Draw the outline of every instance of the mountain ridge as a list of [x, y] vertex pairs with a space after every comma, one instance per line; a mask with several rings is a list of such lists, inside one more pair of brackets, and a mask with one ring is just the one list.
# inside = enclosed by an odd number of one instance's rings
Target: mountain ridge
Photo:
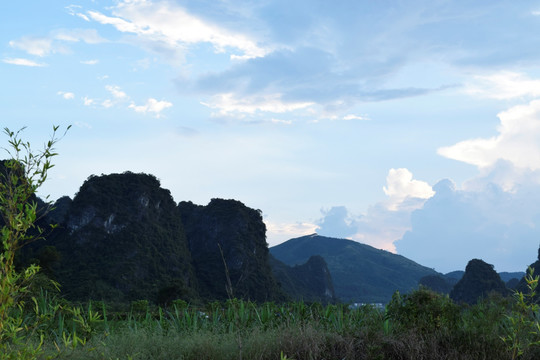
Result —
[[419, 281], [423, 276], [439, 274], [434, 270], [423, 266], [403, 256], [399, 255], [351, 240], [327, 237], [316, 234], [295, 238], [270, 248], [270, 253], [279, 260], [290, 266], [299, 265], [314, 255], [320, 255], [327, 263], [333, 280], [336, 296], [341, 300], [347, 302], [363, 302], [367, 303], [380, 302], [384, 303], [389, 301], [395, 291], [407, 292], [417, 287]]

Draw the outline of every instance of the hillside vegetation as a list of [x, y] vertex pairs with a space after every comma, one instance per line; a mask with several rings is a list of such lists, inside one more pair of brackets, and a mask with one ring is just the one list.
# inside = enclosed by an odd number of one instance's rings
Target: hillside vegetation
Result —
[[420, 279], [425, 276], [438, 274], [435, 270], [420, 265], [402, 256], [398, 255], [350, 240], [325, 237], [315, 234], [289, 240], [279, 245], [270, 248], [271, 254], [284, 263], [291, 266], [303, 264], [313, 255], [320, 255], [326, 262], [332, 278], [336, 295], [339, 299], [346, 302], [385, 303], [389, 301], [395, 291], [406, 292], [416, 288]]

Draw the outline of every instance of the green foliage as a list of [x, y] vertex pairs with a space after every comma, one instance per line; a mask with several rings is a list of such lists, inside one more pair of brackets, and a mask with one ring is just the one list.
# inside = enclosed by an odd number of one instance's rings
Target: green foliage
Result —
[[5, 127], [4, 132], [8, 138], [9, 148], [4, 148], [11, 158], [2, 162], [0, 168], [0, 212], [2, 220], [0, 255], [0, 357], [7, 359], [19, 359], [34, 358], [40, 351], [42, 343], [34, 345], [27, 342], [28, 334], [35, 330], [37, 323], [25, 321], [23, 312], [24, 304], [22, 300], [24, 294], [28, 292], [30, 282], [39, 270], [39, 266], [31, 265], [19, 273], [16, 269], [14, 263], [16, 252], [22, 247], [31, 242], [41, 239], [45, 230], [36, 225], [37, 220], [44, 214], [38, 212], [38, 206], [35, 194], [39, 187], [45, 182], [48, 172], [53, 166], [51, 162], [52, 158], [57, 155], [54, 151], [54, 146], [58, 140], [56, 133], [59, 127], [53, 127], [53, 134], [42, 150], [34, 152], [29, 142], [24, 142], [20, 137], [21, 130], [14, 132]]
[[539, 279], [539, 276], [534, 276], [534, 269], [529, 267], [527, 276], [525, 278], [529, 291], [525, 293], [518, 291], [514, 291], [515, 304], [510, 313], [507, 317], [507, 321], [503, 323], [505, 334], [502, 338], [512, 353], [512, 359], [515, 359], [523, 355], [524, 351], [531, 346], [540, 346], [540, 306], [534, 300]]
[[451, 329], [457, 328], [460, 312], [459, 307], [452, 302], [448, 296], [442, 295], [425, 288], [421, 288], [409, 294], [401, 295], [398, 291], [394, 294], [391, 301], [386, 308], [386, 318], [392, 321], [394, 329], [402, 331], [414, 331], [420, 333], [428, 333], [436, 331], [444, 327]]

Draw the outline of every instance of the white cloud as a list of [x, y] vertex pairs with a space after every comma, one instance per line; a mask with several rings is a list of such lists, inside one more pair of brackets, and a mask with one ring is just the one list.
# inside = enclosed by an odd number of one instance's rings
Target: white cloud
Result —
[[383, 187], [383, 191], [389, 198], [389, 203], [388, 208], [391, 210], [397, 210], [402, 206], [410, 206], [412, 203], [405, 201], [411, 199], [427, 199], [433, 196], [434, 192], [431, 186], [425, 182], [417, 180], [413, 180], [413, 175], [408, 169], [404, 168], [394, 169], [390, 169], [386, 179], [387, 183], [387, 186]]
[[216, 52], [225, 52], [228, 47], [239, 50], [241, 54], [232, 54], [230, 58], [252, 58], [264, 56], [270, 51], [260, 47], [252, 40], [248, 36], [230, 31], [226, 29], [210, 23], [190, 14], [182, 8], [169, 2], [157, 1], [157, 2], [141, 0], [137, 1], [126, 1], [118, 3], [113, 12], [115, 17], [108, 16], [96, 11], [89, 11], [88, 15], [92, 19], [103, 24], [113, 25], [117, 30], [136, 34], [148, 40], [161, 42], [173, 46], [180, 46], [205, 42], [213, 45]]
[[83, 100], [84, 105], [86, 106], [90, 106], [94, 104], [95, 102], [95, 100], [87, 97], [84, 97]]
[[433, 267], [440, 271], [462, 270], [471, 258], [480, 258], [495, 265], [498, 271], [523, 271], [536, 257], [540, 235], [540, 213], [538, 209], [540, 184], [529, 184], [516, 188], [515, 192], [506, 192], [491, 181], [491, 176], [476, 180], [475, 190], [457, 190], [451, 181], [445, 179], [434, 186], [436, 194], [425, 203], [422, 209], [416, 210], [411, 216], [412, 228], [403, 237], [395, 243], [399, 253], [426, 266]]
[[75, 94], [71, 92], [68, 92], [58, 91], [57, 94], [62, 96], [64, 99], [69, 100], [73, 99], [75, 98]]
[[508, 71], [503, 71], [487, 76], [475, 76], [473, 81], [465, 86], [465, 92], [471, 95], [502, 100], [524, 97], [536, 97], [540, 96], [540, 80], [536, 79], [531, 79], [524, 74]]
[[95, 59], [91, 60], [86, 60], [80, 61], [81, 64], [88, 65], [94, 65], [99, 63], [99, 60]]
[[201, 102], [201, 104], [213, 109], [218, 109], [219, 112], [212, 115], [223, 116], [232, 116], [243, 117], [244, 114], [250, 114], [252, 115], [258, 112], [283, 113], [301, 109], [305, 109], [315, 104], [311, 102], [283, 102], [281, 94], [274, 94], [255, 96], [250, 97], [246, 96], [240, 98], [232, 93], [225, 93], [213, 96], [210, 102]]
[[333, 207], [327, 211], [322, 211], [323, 217], [316, 222], [319, 226], [315, 229], [319, 234], [330, 237], [345, 238], [351, 239], [374, 247], [396, 253], [394, 242], [402, 237], [405, 232], [410, 229], [410, 219], [411, 209], [389, 210], [387, 206], [383, 201], [372, 206], [370, 206], [365, 214], [357, 215], [353, 214], [344, 206]]
[[110, 108], [114, 106], [115, 104], [112, 100], [108, 99], [107, 99], [102, 102], [102, 106], [106, 108]]
[[52, 39], [45, 37], [24, 37], [18, 40], [13, 40], [9, 42], [10, 47], [24, 51], [31, 55], [43, 57], [53, 52]]
[[272, 123], [277, 124], [290, 125], [292, 124], [292, 120], [285, 120], [273, 118], [269, 121]]
[[106, 89], [107, 90], [112, 94], [115, 99], [120, 100], [124, 100], [128, 98], [128, 97], [126, 93], [122, 91], [120, 87], [115, 85], [109, 85], [105, 86]]
[[130, 108], [137, 112], [142, 113], [154, 113], [156, 117], [160, 117], [161, 112], [166, 109], [173, 106], [173, 104], [167, 101], [159, 101], [150, 97], [144, 105], [136, 105], [133, 103], [129, 105], [129, 109]]
[[77, 16], [89, 22], [91, 20], [86, 15], [78, 11], [83, 8], [81, 7], [83, 6], [75, 5], [70, 5], [66, 7], [66, 8], [69, 14], [73, 16]]
[[62, 29], [54, 32], [52, 36], [56, 40], [70, 42], [78, 42], [82, 41], [89, 44], [97, 44], [102, 43], [107, 41], [101, 37], [95, 29]]
[[268, 219], [263, 219], [267, 229], [268, 239], [272, 239], [269, 242], [269, 246], [274, 246], [291, 239], [294, 238], [312, 234], [316, 232], [317, 225], [309, 222], [283, 223], [277, 223], [273, 222]]
[[535, 170], [540, 168], [540, 100], [533, 100], [529, 104], [516, 106], [502, 112], [497, 115], [500, 120], [500, 124], [497, 129], [500, 135], [492, 137], [466, 140], [451, 146], [439, 148], [436, 152], [445, 157], [482, 167], [491, 166], [499, 160], [506, 160], [519, 167], [529, 168]]
[[343, 117], [343, 120], [369, 120], [369, 118], [365, 116], [360, 115], [348, 114]]
[[48, 66], [45, 64], [36, 62], [28, 59], [20, 58], [8, 58], [1, 60], [5, 63], [22, 66], [35, 67], [41, 67]]
[[47, 36], [36, 37], [28, 36], [15, 40], [9, 42], [10, 47], [23, 51], [31, 55], [43, 57], [56, 53], [69, 53], [69, 48], [63, 44], [67, 42], [77, 42], [82, 41], [89, 44], [96, 44], [106, 42], [106, 40], [100, 37], [96, 30], [92, 29], [60, 29], [52, 32]]

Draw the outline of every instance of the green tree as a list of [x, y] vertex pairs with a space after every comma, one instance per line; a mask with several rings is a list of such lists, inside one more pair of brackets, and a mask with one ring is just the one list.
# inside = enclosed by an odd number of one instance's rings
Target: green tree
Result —
[[55, 125], [50, 139], [44, 146], [42, 150], [34, 151], [31, 147], [29, 142], [24, 142], [20, 137], [23, 128], [16, 132], [11, 131], [5, 127], [4, 132], [8, 138], [9, 147], [3, 149], [9, 154], [9, 159], [2, 162], [0, 168], [0, 215], [2, 220], [0, 234], [1, 241], [0, 252], [0, 359], [28, 359], [35, 358], [40, 351], [41, 343], [28, 343], [28, 336], [32, 331], [31, 325], [25, 324], [22, 311], [23, 307], [23, 296], [28, 290], [29, 283], [34, 275], [39, 271], [39, 266], [32, 265], [18, 272], [14, 264], [16, 252], [23, 246], [29, 243], [43, 238], [45, 229], [39, 227], [36, 223], [40, 216], [44, 216], [47, 210], [39, 210], [36, 195], [38, 188], [46, 181], [48, 172], [53, 166], [51, 159], [56, 155], [54, 147], [58, 140], [57, 133], [59, 128]]

